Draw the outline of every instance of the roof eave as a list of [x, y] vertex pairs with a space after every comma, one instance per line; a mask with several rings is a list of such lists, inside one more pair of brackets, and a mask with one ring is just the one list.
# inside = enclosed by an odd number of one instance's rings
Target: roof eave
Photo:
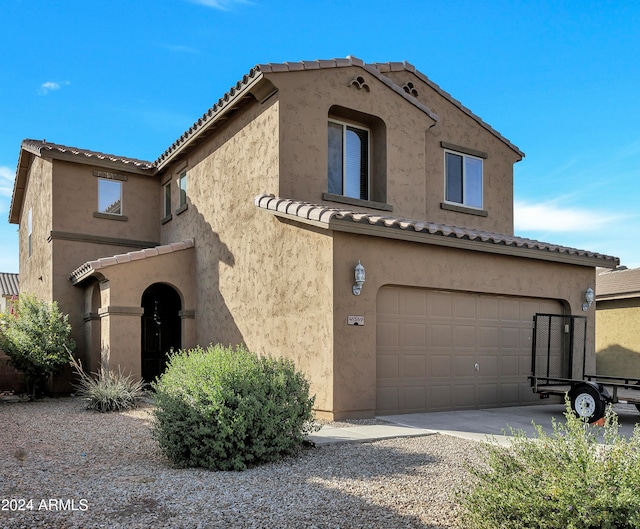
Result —
[[[213, 110], [216, 105], [209, 110], [212, 114], [209, 119], [205, 119], [206, 114], [197, 122], [180, 138], [154, 162], [159, 172], [166, 167], [197, 142], [202, 135], [213, 127], [226, 117], [247, 95], [252, 93], [252, 91], [264, 78], [264, 74], [260, 71], [258, 65], [255, 75], [252, 77], [231, 95], [229, 91], [218, 103], [222, 105], [217, 109]], [[257, 95], [255, 99], [260, 99]]]
[[23, 147], [22, 146], [19, 155], [11, 201], [8, 218], [10, 224], [19, 224], [20, 217], [24, 198], [24, 194], [28, 172], [30, 166], [34, 157], [33, 153]]

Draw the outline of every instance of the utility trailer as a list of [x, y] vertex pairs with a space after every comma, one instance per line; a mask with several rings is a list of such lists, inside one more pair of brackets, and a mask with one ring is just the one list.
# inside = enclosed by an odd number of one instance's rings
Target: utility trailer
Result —
[[548, 314], [535, 314], [533, 320], [533, 331], [530, 381], [533, 392], [539, 394], [541, 398], [547, 398], [551, 395], [569, 396], [572, 409], [577, 416], [595, 422], [604, 416], [606, 404], [620, 402], [633, 403], [640, 412], [640, 379], [620, 377], [600, 376], [586, 372], [586, 317]]

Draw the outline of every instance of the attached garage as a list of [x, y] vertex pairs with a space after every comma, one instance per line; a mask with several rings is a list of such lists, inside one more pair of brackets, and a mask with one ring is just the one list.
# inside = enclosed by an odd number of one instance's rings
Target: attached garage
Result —
[[518, 405], [534, 402], [538, 397], [531, 391], [527, 378], [531, 368], [532, 319], [535, 313], [563, 314], [563, 305], [555, 300], [392, 286], [385, 286], [379, 290], [377, 299], [376, 348], [376, 414], [410, 413]]

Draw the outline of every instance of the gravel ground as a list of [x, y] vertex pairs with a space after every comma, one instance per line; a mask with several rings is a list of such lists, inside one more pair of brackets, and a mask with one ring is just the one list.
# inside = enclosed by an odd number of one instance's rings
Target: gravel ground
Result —
[[102, 414], [86, 410], [80, 398], [65, 398], [26, 403], [0, 403], [0, 525], [3, 529], [32, 528], [265, 528], [457, 528], [454, 494], [469, 478], [464, 466], [477, 459], [476, 443], [444, 435], [386, 440], [368, 443], [333, 445], [305, 449], [299, 457], [239, 472], [215, 472], [193, 469], [175, 469], [160, 455], [150, 434], [150, 404], [129, 412]]

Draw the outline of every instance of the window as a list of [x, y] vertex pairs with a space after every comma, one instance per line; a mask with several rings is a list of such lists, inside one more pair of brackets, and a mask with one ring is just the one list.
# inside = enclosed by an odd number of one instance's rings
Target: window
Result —
[[186, 206], [187, 202], [187, 173], [183, 172], [179, 177], [178, 181], [179, 193], [179, 208]]
[[369, 200], [369, 130], [339, 122], [329, 121], [328, 131], [328, 193], [364, 200]]
[[164, 200], [163, 207], [163, 218], [169, 217], [171, 214], [171, 183], [167, 183], [167, 184], [163, 186], [163, 196]]
[[116, 215], [122, 215], [122, 181], [113, 180], [99, 179], [98, 182], [98, 213]]
[[33, 229], [32, 216], [32, 208], [28, 209], [27, 229], [28, 253], [28, 257], [31, 257], [32, 253], [32, 233]]
[[483, 161], [481, 158], [453, 152], [445, 151], [445, 201], [468, 207], [481, 209], [483, 205]]

